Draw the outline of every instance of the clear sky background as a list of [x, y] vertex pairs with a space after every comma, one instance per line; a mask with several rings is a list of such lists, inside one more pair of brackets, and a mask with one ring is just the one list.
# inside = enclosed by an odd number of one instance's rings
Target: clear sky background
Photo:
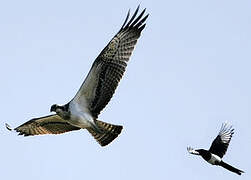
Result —
[[[33, 1], [29, 0], [0, 1], [0, 76], [1, 88], [0, 165], [1, 179], [8, 180], [18, 179], [33, 180], [59, 179], [63, 180], [84, 179], [101, 179], [118, 180], [141, 179], [168, 179], [213, 180], [222, 179], [235, 180], [239, 178], [251, 180], [251, 87], [250, 83], [251, 71], [251, 1], [219, 0], [136, 1], [132, 0], [122, 1], [93, 1], [74, 0], [70, 1], [54, 0]], [[46, 135], [26, 138], [6, 130], [4, 124], [6, 122], [15, 127], [32, 118], [48, 115], [52, 103], [65, 104], [74, 96], [88, 72], [95, 58], [120, 28], [126, 16], [128, 9], [135, 10], [138, 4], [150, 14], [146, 26], [131, 58], [126, 72], [114, 96], [98, 119], [116, 124], [122, 124], [124, 128], [120, 136], [108, 146], [103, 148], [84, 130], [58, 135]], [[247, 172], [240, 177], [220, 167], [212, 166], [199, 157], [188, 154], [186, 147], [191, 146], [195, 148], [209, 148], [212, 141], [217, 135], [222, 123], [226, 120], [233, 124], [235, 131], [224, 161]]]

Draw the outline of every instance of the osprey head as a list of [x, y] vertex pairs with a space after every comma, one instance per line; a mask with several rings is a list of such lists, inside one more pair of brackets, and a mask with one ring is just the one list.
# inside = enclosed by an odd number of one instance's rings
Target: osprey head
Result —
[[57, 104], [53, 104], [51, 107], [50, 112], [56, 112], [56, 110], [59, 106]]
[[51, 107], [50, 112], [57, 112], [55, 113], [61, 117], [61, 118], [65, 119], [69, 119], [70, 117], [70, 112], [68, 112], [69, 104], [63, 105], [65, 106], [60, 106], [56, 104], [53, 104]]

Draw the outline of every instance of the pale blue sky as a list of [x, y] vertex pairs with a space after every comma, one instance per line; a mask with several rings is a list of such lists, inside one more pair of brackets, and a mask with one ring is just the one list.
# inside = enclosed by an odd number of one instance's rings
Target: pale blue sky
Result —
[[[32, 180], [59, 179], [63, 180], [82, 179], [101, 179], [117, 180], [140, 179], [167, 179], [214, 180], [221, 179], [236, 180], [239, 176], [220, 167], [212, 167], [201, 158], [187, 154], [186, 147], [191, 146], [195, 148], [208, 148], [220, 129], [221, 123], [227, 120], [233, 124], [235, 132], [224, 160], [230, 164], [245, 171], [241, 178], [246, 180], [251, 179], [250, 170], [251, 132], [251, 87], [250, 83], [251, 69], [251, 1], [215, 0], [202, 1], [198, 0], [156, 1], [136, 1], [132, 0], [122, 1], [82, 1], [78, 0], [66, 1], [59, 0], [53, 1], [10, 0], [0, 2], [0, 75], [1, 89], [0, 163], [1, 179], [8, 180], [19, 179]], [[112, 144], [103, 148], [85, 131], [78, 131], [55, 136], [49, 135], [24, 138], [6, 130], [3, 123], [7, 122], [15, 127], [32, 118], [47, 115], [51, 105], [55, 103], [62, 104], [67, 103], [75, 94], [88, 72], [95, 58], [120, 28], [129, 8], [134, 11], [138, 4], [150, 14], [146, 26], [131, 58], [126, 72], [112, 100], [100, 116], [101, 120], [125, 126], [122, 133]]]

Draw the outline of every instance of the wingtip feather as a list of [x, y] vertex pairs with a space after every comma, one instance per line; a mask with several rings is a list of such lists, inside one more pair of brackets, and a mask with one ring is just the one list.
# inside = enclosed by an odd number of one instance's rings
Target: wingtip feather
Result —
[[227, 121], [223, 123], [222, 122], [221, 128], [219, 134], [229, 133], [233, 135], [234, 133], [234, 129], [232, 125], [228, 122]]

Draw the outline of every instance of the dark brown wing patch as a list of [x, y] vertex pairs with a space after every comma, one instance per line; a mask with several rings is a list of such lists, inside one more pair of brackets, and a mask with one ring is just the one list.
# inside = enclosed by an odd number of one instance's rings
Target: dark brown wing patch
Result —
[[118, 84], [124, 73], [129, 59], [140, 35], [145, 26], [146, 25], [142, 23], [144, 23], [148, 16], [147, 14], [143, 19], [142, 17], [145, 11], [145, 8], [140, 15], [135, 19], [139, 9], [139, 6], [128, 23], [127, 22], [129, 15], [129, 11], [125, 21], [121, 29], [109, 43], [100, 54], [95, 61], [93, 67], [97, 67], [99, 73], [97, 79], [98, 81], [95, 93], [94, 92], [95, 96], [91, 99], [90, 104], [90, 110], [93, 116], [97, 118], [99, 114], [102, 110], [105, 107], [112, 97]]
[[117, 88], [119, 82], [122, 77], [126, 67], [126, 63], [121, 61], [113, 62], [105, 62], [101, 60], [102, 66], [101, 70], [102, 72], [100, 75], [98, 85], [96, 89], [96, 95], [91, 104], [90, 105], [90, 109], [92, 113], [93, 116], [97, 118], [98, 115], [103, 108], [107, 105], [114, 93], [116, 88]]

